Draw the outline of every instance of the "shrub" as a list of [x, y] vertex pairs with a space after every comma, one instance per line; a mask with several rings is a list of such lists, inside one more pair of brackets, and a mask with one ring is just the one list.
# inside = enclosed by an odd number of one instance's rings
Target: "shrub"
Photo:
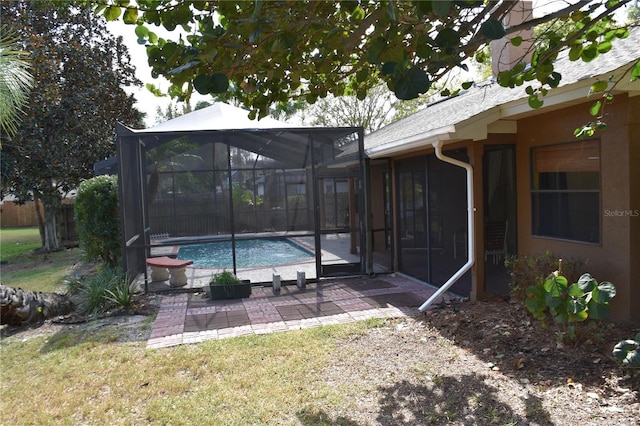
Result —
[[241, 283], [241, 280], [237, 278], [234, 274], [228, 271], [224, 270], [223, 272], [213, 275], [209, 283], [212, 286], [219, 286], [224, 288], [224, 291], [228, 297], [232, 294], [234, 285]]
[[566, 278], [556, 271], [548, 276], [543, 283], [527, 287], [525, 305], [535, 318], [541, 320], [545, 326], [545, 320], [549, 314], [559, 330], [557, 335], [560, 341], [566, 334], [572, 341], [575, 337], [575, 324], [583, 322], [589, 318], [594, 319], [605, 319], [610, 313], [609, 301], [616, 295], [615, 285], [607, 281], [599, 283], [588, 273], [583, 274], [576, 283], [569, 285]]
[[89, 260], [100, 259], [112, 268], [119, 264], [121, 251], [120, 240], [120, 215], [118, 201], [117, 176], [99, 176], [80, 183], [75, 204], [75, 217], [80, 246]]
[[134, 303], [134, 297], [135, 293], [134, 291], [133, 284], [129, 284], [129, 280], [125, 277], [116, 285], [116, 287], [112, 290], [106, 289], [105, 298], [113, 303], [117, 306], [122, 308], [128, 311], [133, 307]]
[[234, 274], [226, 270], [222, 271], [224, 272], [214, 274], [210, 280], [210, 285], [216, 285], [220, 286], [231, 287], [241, 282], [241, 280], [237, 278]]
[[118, 288], [124, 285], [128, 285], [128, 281], [119, 268], [112, 268], [105, 265], [98, 269], [96, 274], [85, 279], [74, 282], [69, 288], [74, 290], [76, 295], [79, 299], [77, 305], [78, 312], [85, 315], [90, 315], [95, 316], [107, 312], [120, 304], [109, 297], [113, 294], [118, 292]]
[[564, 276], [571, 282], [575, 282], [585, 271], [586, 262], [579, 260], [563, 261], [547, 250], [544, 254], [529, 256], [524, 255], [518, 256], [509, 256], [505, 261], [505, 267], [507, 268], [510, 278], [510, 288], [512, 297], [520, 301], [524, 301], [526, 297], [525, 291], [528, 286], [541, 284], [545, 281], [550, 271], [555, 271], [560, 269], [560, 264], [562, 264], [562, 271]]

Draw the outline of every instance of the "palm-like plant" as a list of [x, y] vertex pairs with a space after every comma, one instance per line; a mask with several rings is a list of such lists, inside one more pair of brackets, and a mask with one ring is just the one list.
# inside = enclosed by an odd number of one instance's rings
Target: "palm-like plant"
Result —
[[28, 95], [33, 83], [33, 78], [28, 70], [30, 66], [26, 59], [29, 53], [19, 50], [18, 40], [14, 32], [4, 24], [0, 27], [0, 127], [5, 134], [10, 137], [16, 133], [21, 111], [27, 103]]

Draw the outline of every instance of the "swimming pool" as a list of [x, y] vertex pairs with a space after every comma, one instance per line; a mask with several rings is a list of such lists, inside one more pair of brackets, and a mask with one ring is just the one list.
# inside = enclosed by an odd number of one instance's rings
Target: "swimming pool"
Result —
[[[238, 268], [278, 265], [300, 261], [315, 255], [311, 252], [286, 239], [261, 239], [257, 240], [236, 240], [236, 263]], [[193, 266], [201, 268], [233, 268], [232, 246], [230, 241], [188, 245], [180, 247], [178, 254], [178, 259], [193, 260]]]

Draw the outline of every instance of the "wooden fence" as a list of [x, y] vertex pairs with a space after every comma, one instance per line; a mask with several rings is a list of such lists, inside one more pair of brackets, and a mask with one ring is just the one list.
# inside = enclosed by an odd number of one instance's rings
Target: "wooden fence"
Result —
[[33, 227], [38, 225], [35, 204], [33, 201], [20, 205], [17, 204], [11, 201], [4, 201], [0, 209], [0, 227], [5, 228], [28, 227]]
[[[0, 228], [37, 227], [38, 223], [35, 202], [31, 201], [21, 205], [11, 201], [6, 201], [2, 203], [0, 210]], [[73, 199], [64, 199], [56, 215], [57, 234], [60, 242], [72, 242], [77, 241], [77, 236], [74, 217], [74, 208], [75, 204]]]

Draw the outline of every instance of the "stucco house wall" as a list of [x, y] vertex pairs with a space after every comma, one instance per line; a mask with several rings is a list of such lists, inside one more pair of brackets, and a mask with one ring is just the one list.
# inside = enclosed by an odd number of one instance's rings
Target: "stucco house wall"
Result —
[[[619, 290], [612, 304], [614, 320], [626, 320], [640, 317], [640, 285], [636, 279], [640, 274], [640, 80], [631, 80], [630, 68], [638, 61], [639, 29], [632, 29], [628, 38], [616, 41], [611, 51], [589, 63], [572, 62], [564, 55], [556, 61], [556, 70], [562, 74], [562, 83], [545, 95], [543, 108], [531, 109], [522, 86], [511, 89], [501, 87], [492, 80], [479, 83], [455, 97], [436, 101], [411, 116], [387, 126], [365, 137], [365, 151], [371, 162], [390, 158], [390, 173], [394, 180], [399, 162], [427, 155], [433, 156], [435, 146], [441, 146], [445, 155], [448, 150], [464, 148], [473, 169], [473, 199], [475, 263], [471, 270], [471, 300], [495, 294], [506, 295], [505, 270], [498, 271], [495, 263], [485, 263], [483, 226], [488, 217], [495, 216], [495, 207], [485, 205], [485, 195], [492, 191], [483, 185], [489, 175], [484, 163], [494, 145], [512, 146], [515, 150], [515, 195], [509, 191], [509, 200], [515, 200], [515, 207], [508, 205], [509, 235], [515, 240], [510, 242], [509, 254], [536, 255], [548, 250], [567, 259], [588, 260], [588, 271], [599, 281], [612, 281]], [[534, 236], [532, 222], [532, 150], [537, 147], [575, 142], [574, 130], [594, 118], [588, 110], [601, 94], [589, 94], [593, 83], [606, 80], [615, 81], [614, 102], [605, 106], [606, 131], [599, 132], [591, 138], [599, 141], [600, 154], [585, 154], [596, 147], [586, 142], [583, 160], [588, 156], [599, 157], [599, 208], [592, 200], [585, 204], [572, 194], [560, 196], [562, 183], [552, 189], [538, 188], [539, 204], [554, 199], [541, 193], [556, 193], [566, 206], [555, 208], [556, 216], [537, 215], [537, 224], [553, 227], [553, 233], [537, 232], [546, 235], [563, 235], [592, 243]], [[545, 170], [537, 178], [566, 180], [583, 179], [584, 175], [569, 175], [573, 172], [594, 172], [596, 169], [580, 170]], [[545, 153], [550, 168], [557, 157], [563, 157], [562, 150], [550, 148]], [[398, 262], [398, 233], [396, 229], [394, 269], [411, 274], [416, 270], [402, 271], [402, 262]], [[466, 206], [455, 205], [439, 213], [444, 217], [450, 217], [453, 208], [466, 212]], [[448, 182], [447, 190], [461, 192], [467, 188], [460, 183]], [[397, 226], [399, 214], [398, 200], [394, 194], [393, 225]], [[455, 260], [446, 244], [440, 262]], [[585, 192], [593, 191], [597, 178], [589, 174], [590, 186]], [[393, 181], [392, 190], [398, 192], [400, 183]], [[554, 232], [568, 229], [572, 228], [570, 233]], [[381, 189], [372, 185], [373, 193]], [[546, 208], [560, 205], [552, 202]], [[426, 173], [433, 164], [424, 167]], [[580, 209], [591, 213], [585, 216]], [[449, 234], [447, 241], [454, 242]]]
[[543, 253], [548, 249], [561, 258], [587, 261], [587, 270], [599, 281], [609, 281], [615, 284], [619, 293], [612, 302], [612, 318], [625, 319], [640, 315], [640, 282], [636, 279], [638, 271], [638, 242], [640, 238], [640, 215], [638, 167], [640, 140], [638, 125], [640, 118], [640, 97], [629, 98], [625, 93], [617, 96], [613, 104], [607, 105], [605, 119], [608, 129], [593, 136], [600, 141], [601, 221], [600, 243], [595, 244], [542, 237], [532, 235], [531, 168], [531, 148], [541, 146], [575, 141], [573, 131], [591, 118], [588, 114], [589, 102], [523, 119], [518, 121], [517, 145], [518, 229], [518, 252], [529, 254]]

